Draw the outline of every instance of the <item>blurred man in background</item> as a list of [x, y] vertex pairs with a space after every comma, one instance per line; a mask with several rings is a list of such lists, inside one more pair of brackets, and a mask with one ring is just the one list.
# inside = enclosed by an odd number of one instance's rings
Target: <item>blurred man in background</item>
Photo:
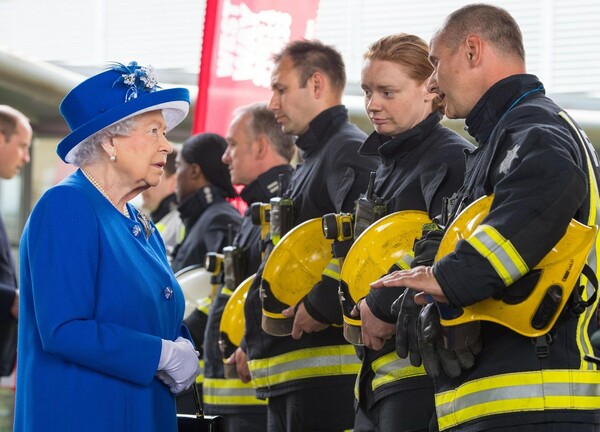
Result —
[[[22, 167], [30, 161], [30, 149], [32, 137], [32, 130], [28, 118], [16, 109], [6, 105], [0, 105], [0, 178], [8, 180], [17, 175]], [[9, 320], [18, 318], [18, 302], [17, 277], [15, 267], [10, 248], [10, 244], [2, 218], [0, 217], [0, 323], [4, 323]]]

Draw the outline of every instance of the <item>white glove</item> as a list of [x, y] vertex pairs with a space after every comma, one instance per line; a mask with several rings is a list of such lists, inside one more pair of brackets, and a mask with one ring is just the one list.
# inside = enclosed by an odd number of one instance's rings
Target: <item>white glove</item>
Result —
[[172, 393], [176, 394], [188, 388], [194, 383], [197, 376], [200, 372], [200, 367], [198, 358], [199, 352], [195, 350], [191, 342], [183, 337], [179, 337], [176, 341], [162, 340], [162, 345], [161, 354], [157, 370], [156, 377], [167, 385]]

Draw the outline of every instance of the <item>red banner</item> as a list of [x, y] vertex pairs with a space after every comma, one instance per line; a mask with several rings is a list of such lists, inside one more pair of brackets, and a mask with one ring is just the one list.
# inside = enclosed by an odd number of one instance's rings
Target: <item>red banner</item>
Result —
[[272, 57], [290, 40], [314, 37], [314, 30], [319, 0], [207, 0], [197, 101], [193, 125], [193, 133], [212, 132], [225, 135], [230, 121], [231, 113], [238, 107], [245, 104], [269, 100], [271, 96], [270, 85], [270, 77], [273, 64]]

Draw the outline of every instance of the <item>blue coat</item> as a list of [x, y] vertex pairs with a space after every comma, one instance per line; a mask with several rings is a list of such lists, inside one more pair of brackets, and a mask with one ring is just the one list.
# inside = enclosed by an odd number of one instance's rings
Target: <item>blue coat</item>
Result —
[[127, 206], [135, 221], [124, 216], [78, 171], [44, 194], [35, 207], [27, 223], [21, 240], [20, 259], [20, 309], [15, 431], [153, 431], [168, 432], [177, 430], [175, 397], [155, 375], [161, 352], [161, 339], [176, 340], [182, 329], [184, 298], [166, 259], [164, 244], [156, 230], [147, 240], [136, 208]]

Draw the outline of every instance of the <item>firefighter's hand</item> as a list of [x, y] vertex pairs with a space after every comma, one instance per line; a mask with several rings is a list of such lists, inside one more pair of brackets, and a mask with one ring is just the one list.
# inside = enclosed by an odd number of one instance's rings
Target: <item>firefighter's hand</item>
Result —
[[250, 372], [248, 366], [247, 355], [239, 346], [236, 350], [226, 361], [227, 364], [235, 364], [237, 372], [239, 377], [242, 382], [246, 383], [250, 382], [251, 378]]
[[282, 311], [283, 315], [289, 318], [294, 318], [293, 327], [291, 337], [297, 340], [300, 339], [303, 333], [309, 333], [318, 332], [326, 329], [329, 325], [320, 322], [314, 319], [306, 310], [304, 305], [301, 301], [297, 307], [290, 307]]
[[363, 343], [366, 347], [377, 351], [382, 349], [386, 341], [392, 338], [395, 332], [395, 324], [383, 321], [376, 317], [372, 312], [366, 301], [362, 300], [357, 304], [352, 312], [352, 316], [360, 316], [361, 322], [361, 330]]
[[415, 290], [419, 292], [414, 299], [416, 304], [424, 305], [431, 302], [431, 298], [439, 303], [449, 303], [434, 275], [431, 266], [419, 266], [407, 270], [402, 270], [393, 272], [371, 283], [371, 288], [400, 287], [407, 287]]

